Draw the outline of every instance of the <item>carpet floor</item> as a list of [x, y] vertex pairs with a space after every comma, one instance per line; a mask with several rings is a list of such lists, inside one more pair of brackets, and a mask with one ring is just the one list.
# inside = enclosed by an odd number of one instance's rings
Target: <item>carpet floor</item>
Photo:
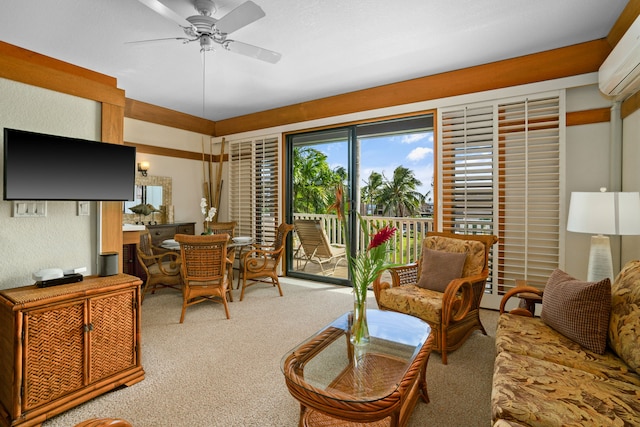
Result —
[[[276, 289], [268, 285], [255, 285], [247, 290], [243, 301], [239, 302], [239, 290], [234, 290], [235, 302], [230, 303], [231, 319], [227, 320], [221, 304], [202, 303], [188, 308], [184, 323], [179, 323], [182, 297], [177, 291], [163, 290], [146, 298], [142, 308], [142, 363], [146, 378], [139, 383], [107, 393], [46, 421], [42, 427], [71, 427], [83, 420], [94, 417], [126, 418], [134, 427], [219, 426], [231, 427], [298, 426], [299, 405], [287, 390], [280, 367], [282, 356], [300, 342], [342, 314], [352, 309], [352, 297], [350, 288], [284, 278], [282, 282], [284, 297], [279, 296]], [[480, 315], [489, 336], [476, 331], [460, 349], [450, 354], [448, 365], [442, 365], [439, 353], [431, 353], [427, 371], [430, 404], [419, 401], [408, 426], [469, 427], [490, 425], [490, 407], [491, 383], [495, 355], [494, 336], [498, 313], [484, 309]], [[369, 308], [378, 308], [372, 294], [368, 300]]]

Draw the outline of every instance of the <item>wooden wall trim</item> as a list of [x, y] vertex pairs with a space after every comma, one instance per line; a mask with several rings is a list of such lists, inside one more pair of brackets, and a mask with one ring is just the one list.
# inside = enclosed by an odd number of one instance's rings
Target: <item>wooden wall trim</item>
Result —
[[[102, 202], [101, 228], [102, 228], [100, 252], [118, 252], [119, 272], [123, 272], [123, 259], [122, 252], [123, 244], [122, 221], [122, 202]], [[124, 126], [124, 107], [119, 105], [113, 105], [106, 103], [102, 103], [101, 134], [101, 141], [118, 144], [123, 144]]]
[[630, 0], [623, 10], [622, 12], [607, 35], [607, 40], [612, 48], [617, 44], [628, 29], [640, 14], [640, 0]]
[[203, 134], [211, 136], [215, 135], [215, 122], [155, 105], [127, 98], [125, 104], [125, 117], [171, 127]]
[[605, 122], [609, 122], [611, 117], [611, 112], [610, 108], [600, 108], [596, 109], [587, 110], [571, 112], [566, 113], [566, 126], [582, 125], [587, 124], [591, 124]]
[[621, 105], [621, 115], [622, 119], [626, 118], [634, 112], [640, 109], [640, 92], [636, 92], [636, 93], [624, 100]]
[[0, 77], [15, 81], [64, 93], [100, 102], [106, 102], [110, 104], [124, 107], [124, 91], [116, 87], [116, 79], [108, 76], [24, 49], [0, 41]]
[[[195, 152], [184, 150], [173, 149], [125, 141], [124, 145], [135, 147], [138, 153], [142, 153], [156, 155], [200, 161], [203, 160], [203, 154], [200, 152]], [[204, 158], [205, 161], [219, 162], [220, 155], [205, 153]], [[224, 154], [223, 161], [228, 161], [228, 154]]]
[[605, 38], [588, 42], [492, 63], [420, 78], [344, 94], [223, 120], [216, 122], [216, 136], [222, 136], [339, 115], [477, 92], [554, 79], [597, 71], [612, 49]]

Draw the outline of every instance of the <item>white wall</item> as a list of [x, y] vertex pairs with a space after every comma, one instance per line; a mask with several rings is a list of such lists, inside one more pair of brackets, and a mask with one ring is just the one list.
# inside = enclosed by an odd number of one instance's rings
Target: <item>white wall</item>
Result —
[[[566, 191], [565, 202], [567, 209], [565, 213], [565, 221], [568, 211], [571, 192], [575, 191], [596, 192], [602, 187], [612, 189], [610, 181], [610, 122], [571, 126], [567, 126], [566, 177]], [[566, 232], [565, 267], [565, 271], [577, 278], [586, 279], [587, 275], [591, 234]], [[610, 108], [612, 103], [601, 95], [596, 85], [590, 85], [567, 90], [567, 112], [580, 111], [601, 108]], [[612, 256], [614, 263], [614, 274], [617, 274], [620, 256], [619, 243], [621, 238], [611, 236]]]
[[[141, 153], [137, 153], [137, 161], [148, 161], [150, 165], [149, 175], [172, 177], [172, 201], [174, 208], [174, 222], [196, 222], [196, 235], [203, 231], [203, 217], [200, 210], [200, 202], [203, 192], [203, 165], [201, 161]], [[129, 142], [200, 153], [204, 144], [205, 153], [210, 153], [210, 136], [164, 126], [133, 119], [125, 118], [124, 131], [124, 140]], [[215, 182], [217, 164], [213, 169]], [[208, 181], [208, 169], [205, 168], [206, 177]], [[214, 155], [220, 152], [214, 147]], [[222, 216], [219, 220], [226, 220]], [[222, 213], [226, 209], [221, 209]]]
[[[87, 267], [89, 274], [97, 274], [97, 258], [96, 203], [91, 203], [91, 216], [76, 216], [76, 202], [47, 202], [47, 216], [34, 218], [12, 218], [12, 202], [0, 200], [0, 289], [33, 284], [31, 273], [42, 268], [56, 267], [62, 268]], [[100, 141], [101, 112], [99, 103], [0, 78], [0, 128], [6, 127]], [[0, 134], [0, 147], [4, 147], [3, 135]]]
[[[622, 166], [622, 185], [624, 191], [640, 191], [640, 110], [638, 110], [623, 120], [623, 142], [622, 153], [623, 157]], [[624, 236], [622, 239], [622, 262], [623, 264], [629, 261], [640, 259], [640, 236]]]

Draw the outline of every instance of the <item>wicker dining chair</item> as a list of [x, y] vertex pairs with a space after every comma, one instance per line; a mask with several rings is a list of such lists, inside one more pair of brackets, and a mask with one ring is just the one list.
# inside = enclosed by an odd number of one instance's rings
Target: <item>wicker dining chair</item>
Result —
[[176, 234], [175, 239], [180, 245], [180, 250], [182, 263], [181, 268], [183, 283], [183, 302], [180, 323], [183, 323], [187, 307], [205, 301], [223, 303], [227, 320], [230, 316], [227, 301], [227, 295], [230, 291], [227, 273], [228, 260], [227, 255], [227, 243], [230, 237], [226, 234], [208, 235], [196, 235]]
[[[235, 229], [237, 225], [237, 221], [229, 221], [227, 222], [214, 222], [209, 224], [209, 231], [213, 234], [227, 234], [231, 240], [235, 235]], [[230, 248], [227, 255], [230, 261], [227, 269], [227, 273], [229, 276], [229, 288], [232, 289], [233, 277], [233, 267], [235, 259], [236, 254], [235, 248], [232, 249]], [[234, 301], [231, 293], [229, 293], [230, 301]]]
[[180, 255], [176, 252], [166, 250], [153, 246], [150, 231], [146, 229], [140, 232], [140, 242], [136, 249], [137, 257], [138, 261], [145, 271], [147, 277], [142, 292], [142, 302], [149, 291], [153, 294], [159, 288], [171, 288], [180, 291], [182, 287], [182, 279], [180, 273]]
[[240, 298], [242, 302], [246, 288], [257, 283], [269, 283], [278, 288], [280, 296], [284, 296], [279, 282], [277, 270], [285, 250], [286, 237], [294, 227], [288, 223], [283, 223], [278, 227], [275, 240], [273, 245], [267, 246], [255, 244], [253, 249], [245, 253], [240, 261], [240, 266], [239, 273], [242, 277], [242, 288]]

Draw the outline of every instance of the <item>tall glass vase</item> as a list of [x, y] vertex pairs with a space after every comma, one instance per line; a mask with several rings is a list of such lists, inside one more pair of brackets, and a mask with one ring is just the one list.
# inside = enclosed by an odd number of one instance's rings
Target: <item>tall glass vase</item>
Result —
[[367, 321], [366, 312], [367, 306], [366, 297], [359, 297], [354, 291], [354, 305], [350, 339], [352, 344], [357, 347], [360, 346], [364, 346], [368, 344], [370, 340], [369, 331]]

